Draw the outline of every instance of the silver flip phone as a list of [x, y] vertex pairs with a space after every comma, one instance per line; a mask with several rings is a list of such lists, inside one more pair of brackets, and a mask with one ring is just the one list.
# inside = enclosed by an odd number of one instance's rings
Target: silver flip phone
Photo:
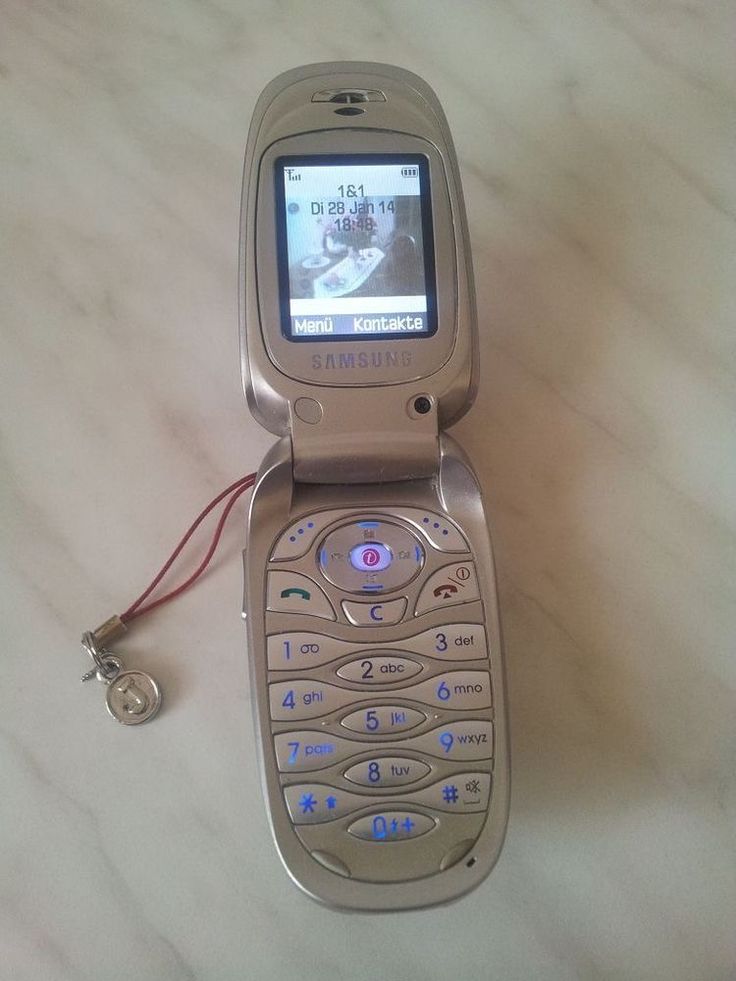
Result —
[[477, 382], [477, 329], [468, 235], [457, 162], [445, 117], [434, 93], [418, 76], [398, 68], [371, 63], [327, 63], [292, 70], [271, 81], [256, 105], [247, 142], [241, 219], [240, 308], [243, 384], [253, 416], [280, 438], [261, 465], [250, 508], [245, 566], [245, 605], [251, 682], [267, 807], [276, 847], [292, 879], [311, 897], [336, 907], [364, 910], [415, 908], [447, 901], [475, 887], [499, 857], [507, 822], [509, 775], [504, 672], [491, 545], [478, 482], [463, 452], [445, 432], [472, 404]]

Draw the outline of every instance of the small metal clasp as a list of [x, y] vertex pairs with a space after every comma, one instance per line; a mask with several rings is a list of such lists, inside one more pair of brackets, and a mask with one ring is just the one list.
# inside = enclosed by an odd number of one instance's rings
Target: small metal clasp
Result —
[[94, 661], [94, 667], [82, 676], [81, 681], [85, 682], [94, 678], [107, 685], [114, 681], [120, 673], [123, 667], [121, 659], [117, 656], [108, 652], [98, 644], [94, 632], [88, 631], [83, 634], [81, 641], [83, 647]]

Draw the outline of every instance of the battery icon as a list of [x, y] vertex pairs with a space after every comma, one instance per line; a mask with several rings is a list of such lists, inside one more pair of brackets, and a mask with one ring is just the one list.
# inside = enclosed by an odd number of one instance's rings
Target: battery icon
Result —
[[418, 167], [414, 166], [406, 166], [401, 168], [401, 176], [409, 178], [414, 178], [418, 177]]

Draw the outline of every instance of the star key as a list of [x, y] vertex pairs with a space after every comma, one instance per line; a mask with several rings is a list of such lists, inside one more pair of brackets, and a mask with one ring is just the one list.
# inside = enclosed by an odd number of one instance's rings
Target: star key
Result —
[[314, 813], [317, 801], [313, 793], [304, 793], [299, 800], [299, 805], [303, 814], [310, 813]]

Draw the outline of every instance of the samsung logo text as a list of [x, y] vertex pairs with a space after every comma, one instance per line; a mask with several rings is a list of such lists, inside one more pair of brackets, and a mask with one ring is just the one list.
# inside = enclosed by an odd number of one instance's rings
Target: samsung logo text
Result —
[[350, 353], [339, 353], [322, 355], [316, 354], [312, 356], [312, 369], [319, 370], [376, 369], [394, 367], [410, 367], [412, 362], [412, 352], [404, 350], [405, 351], [381, 351]]

